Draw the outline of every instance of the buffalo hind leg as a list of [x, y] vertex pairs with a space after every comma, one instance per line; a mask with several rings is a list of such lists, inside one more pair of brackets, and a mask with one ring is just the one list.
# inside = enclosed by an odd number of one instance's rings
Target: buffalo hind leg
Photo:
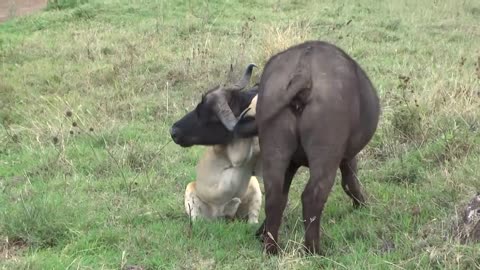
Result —
[[353, 159], [349, 160], [345, 159], [340, 162], [340, 168], [342, 176], [342, 185], [343, 189], [348, 196], [353, 200], [353, 207], [357, 208], [365, 204], [365, 197], [361, 189], [361, 186], [356, 176], [357, 170], [357, 160], [355, 156]]
[[261, 149], [265, 195], [265, 226], [263, 238], [264, 251], [268, 254], [278, 254], [278, 234], [282, 219], [283, 214], [288, 198], [288, 193], [285, 192], [287, 188], [285, 176], [298, 145], [296, 130], [291, 129], [289, 125], [285, 125], [284, 122], [295, 121], [294, 115], [287, 111], [278, 115], [272, 124], [272, 128], [259, 131], [259, 142]]
[[290, 160], [285, 158], [274, 158], [276, 159], [266, 160], [264, 167], [265, 202], [265, 225], [263, 238], [264, 248], [267, 254], [278, 254], [278, 234], [281, 223], [284, 210], [289, 196], [283, 192], [283, 186], [285, 182], [285, 173], [288, 167]]
[[[291, 161], [285, 173], [284, 187], [283, 190], [284, 194], [288, 194], [293, 178], [297, 171], [300, 166], [292, 162]], [[264, 241], [265, 229], [265, 220], [264, 220], [261, 225], [256, 232], [255, 235], [259, 240], [263, 242]]]
[[319, 242], [320, 236], [320, 226], [321, 216], [326, 202], [333, 186], [338, 166], [339, 166], [340, 160], [337, 161], [333, 158], [327, 155], [318, 153], [320, 155], [311, 155], [309, 159], [310, 171], [310, 178], [302, 194], [302, 200], [303, 214], [305, 233], [305, 247], [308, 253], [320, 254]]

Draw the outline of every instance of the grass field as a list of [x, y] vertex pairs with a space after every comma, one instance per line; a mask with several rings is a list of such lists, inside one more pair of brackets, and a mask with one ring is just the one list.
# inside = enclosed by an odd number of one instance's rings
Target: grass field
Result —
[[[480, 2], [473, 0], [328, 1], [280, 0], [206, 1], [114, 0], [68, 1], [52, 1], [44, 12], [0, 23], [0, 266], [4, 269], [118, 269], [133, 265], [153, 269], [480, 269], [480, 244], [459, 244], [450, 231], [459, 210], [480, 188], [480, 32]], [[204, 147], [183, 149], [171, 142], [168, 131], [172, 123], [195, 106], [203, 92], [213, 85], [228, 80], [230, 64], [234, 66], [234, 77], [238, 77], [247, 63], [256, 62], [253, 80], [258, 80], [263, 65], [273, 53], [307, 39], [322, 39], [337, 44], [362, 65], [378, 89], [382, 104], [382, 114], [378, 131], [369, 146], [361, 153], [359, 177], [368, 195], [368, 207], [354, 211], [338, 180], [326, 206], [322, 222], [324, 256], [302, 256], [303, 231], [300, 195], [309, 172], [303, 168], [294, 180], [280, 235], [282, 254], [276, 258], [262, 254], [262, 245], [253, 237], [257, 227], [240, 222], [199, 222], [192, 225], [184, 213], [183, 198], [185, 185], [195, 178], [195, 164]]]

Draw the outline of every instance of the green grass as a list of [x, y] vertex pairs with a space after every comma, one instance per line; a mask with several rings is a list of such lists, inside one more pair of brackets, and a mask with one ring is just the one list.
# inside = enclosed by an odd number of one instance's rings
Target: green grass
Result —
[[[480, 130], [480, 2], [471, 0], [333, 1], [274, 0], [260, 1], [160, 1], [92, 0], [88, 1], [52, 1], [45, 11], [0, 24], [0, 264], [3, 269], [118, 269], [125, 265], [137, 265], [149, 269], [307, 269], [317, 268], [346, 269], [480, 269], [480, 245], [460, 245], [448, 232], [457, 211], [479, 188]], [[359, 176], [368, 194], [369, 207], [353, 211], [350, 201], [337, 182], [328, 201], [322, 220], [324, 257], [300, 255], [303, 233], [300, 196], [309, 172], [303, 168], [294, 181], [280, 236], [283, 253], [277, 257], [263, 256], [261, 244], [252, 236], [258, 227], [239, 222], [198, 222], [191, 226], [182, 206], [185, 185], [195, 178], [195, 165], [203, 147], [184, 149], [170, 142], [169, 127], [188, 110], [193, 109], [201, 94], [210, 87], [227, 79], [231, 63], [237, 77], [247, 63], [254, 62], [258, 65], [253, 81], [259, 78], [261, 68], [273, 53], [307, 39], [320, 39], [336, 43], [354, 57], [365, 69], [378, 89], [382, 104], [382, 117], [376, 136], [361, 155]]]

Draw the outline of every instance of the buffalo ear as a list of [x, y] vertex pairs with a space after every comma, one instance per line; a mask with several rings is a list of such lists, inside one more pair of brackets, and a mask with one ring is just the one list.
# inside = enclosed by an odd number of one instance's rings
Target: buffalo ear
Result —
[[243, 116], [238, 122], [233, 129], [234, 137], [239, 138], [248, 138], [253, 137], [258, 135], [258, 130], [255, 117], [253, 116]]

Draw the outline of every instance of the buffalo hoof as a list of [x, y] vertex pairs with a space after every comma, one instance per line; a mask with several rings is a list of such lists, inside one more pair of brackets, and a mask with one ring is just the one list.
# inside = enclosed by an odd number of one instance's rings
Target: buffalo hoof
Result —
[[255, 234], [256, 238], [262, 242], [264, 242], [265, 234], [265, 221], [263, 221], [259, 228], [257, 230]]
[[320, 249], [318, 245], [305, 245], [304, 249], [307, 256], [308, 255], [312, 256], [316, 255], [323, 256], [324, 254], [324, 252]]
[[365, 201], [361, 202], [357, 201], [354, 201], [353, 204], [353, 208], [355, 209], [359, 209], [367, 206], [367, 203]]
[[363, 208], [361, 207], [366, 207], [367, 205], [366, 201], [363, 195], [360, 198], [356, 199], [353, 200], [353, 207], [356, 209]]
[[264, 249], [267, 255], [276, 255], [278, 254], [278, 250], [279, 248], [277, 244], [272, 238], [268, 236], [264, 236], [264, 241], [263, 239], [264, 245]]

